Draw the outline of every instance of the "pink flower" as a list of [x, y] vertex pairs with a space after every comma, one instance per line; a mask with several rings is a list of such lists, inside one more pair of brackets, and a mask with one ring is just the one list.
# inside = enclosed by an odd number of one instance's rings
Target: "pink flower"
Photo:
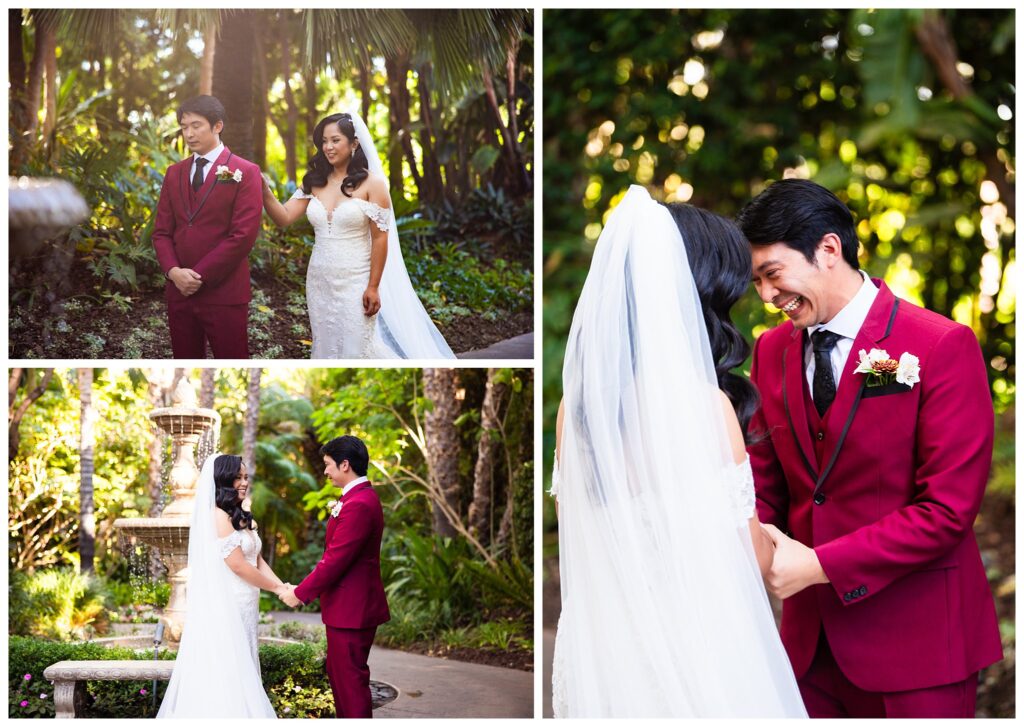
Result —
[[27, 707], [29, 703], [27, 700], [25, 700], [20, 703], [21, 708], [22, 707]]
[[146, 689], [145, 688], [141, 688], [139, 692], [141, 695], [145, 695], [148, 693]]
[[27, 673], [27, 674], [24, 675], [24, 679], [27, 681], [32, 679], [32, 675]]

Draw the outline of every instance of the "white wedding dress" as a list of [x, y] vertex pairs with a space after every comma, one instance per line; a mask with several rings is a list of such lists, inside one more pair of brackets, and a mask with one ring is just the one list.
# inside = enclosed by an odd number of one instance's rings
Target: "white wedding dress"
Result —
[[368, 201], [357, 198], [340, 202], [332, 211], [328, 211], [315, 195], [305, 193], [299, 187], [292, 199], [310, 199], [306, 212], [315, 233], [315, 242], [307, 270], [306, 295], [313, 340], [311, 359], [357, 358], [362, 359], [398, 359], [398, 354], [385, 344], [378, 326], [378, 315], [366, 316], [363, 311], [362, 297], [369, 281], [372, 243], [370, 224], [387, 233], [390, 222], [388, 210]]
[[211, 454], [204, 463], [198, 480], [190, 529], [185, 621], [172, 675], [158, 713], [157, 718], [277, 718], [262, 683], [258, 651], [259, 589], [239, 578], [225, 563], [225, 558], [239, 547], [249, 565], [256, 566], [262, 542], [255, 531], [235, 531], [223, 538], [218, 538], [214, 517], [214, 498], [213, 463], [219, 454]]
[[[353, 198], [341, 202], [329, 212], [315, 195], [305, 194], [300, 187], [292, 199], [309, 199], [306, 214], [315, 231], [315, 242], [307, 274], [307, 301], [313, 337], [312, 359], [356, 358], [363, 359], [454, 359], [455, 355], [430, 318], [412, 286], [399, 242], [396, 218], [392, 207], [381, 207], [369, 201]], [[388, 235], [387, 256], [379, 287], [381, 307], [376, 316], [368, 317], [363, 314], [362, 296], [369, 281], [371, 249], [371, 224]], [[359, 144], [366, 154], [369, 173], [387, 179], [367, 126], [358, 115], [350, 114]]]
[[641, 187], [633, 186], [610, 215], [598, 241], [569, 334], [563, 368], [563, 416], [557, 472], [552, 476], [559, 503], [559, 561], [562, 607], [555, 647], [552, 689], [555, 714], [564, 717], [807, 717], [796, 682], [776, 627], [751, 540], [749, 521], [755, 509], [749, 460], [737, 466], [733, 459], [706, 325], [683, 241], [670, 213]]

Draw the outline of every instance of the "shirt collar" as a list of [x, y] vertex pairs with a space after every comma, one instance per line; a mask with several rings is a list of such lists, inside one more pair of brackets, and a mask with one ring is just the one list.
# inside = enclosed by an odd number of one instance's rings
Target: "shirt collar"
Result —
[[223, 143], [221, 143], [208, 153], [203, 155], [195, 154], [193, 161], [201, 157], [207, 160], [211, 165], [215, 163], [223, 151], [225, 147]]
[[828, 330], [850, 339], [855, 339], [859, 331], [867, 317], [878, 293], [878, 289], [863, 270], [858, 270], [864, 280], [861, 287], [851, 300], [827, 323], [808, 327], [808, 336], [813, 335], [817, 330], [822, 329]]
[[357, 486], [363, 483], [368, 482], [368, 478], [365, 476], [356, 479], [352, 481], [345, 486], [342, 491], [342, 496], [346, 495], [349, 492]]

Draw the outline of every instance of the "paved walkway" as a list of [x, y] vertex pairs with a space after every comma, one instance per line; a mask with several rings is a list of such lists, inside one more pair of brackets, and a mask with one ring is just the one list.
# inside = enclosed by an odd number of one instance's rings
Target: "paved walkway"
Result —
[[[533, 673], [523, 671], [424, 656], [375, 646], [371, 651], [369, 663], [372, 679], [390, 684], [399, 690], [398, 698], [374, 711], [374, 718], [430, 718], [453, 717], [496, 718], [533, 718]], [[319, 613], [272, 612], [275, 624], [292, 621], [321, 625]]]
[[457, 358], [462, 359], [532, 359], [534, 355], [534, 334], [531, 332], [498, 342], [486, 348], [457, 354]]

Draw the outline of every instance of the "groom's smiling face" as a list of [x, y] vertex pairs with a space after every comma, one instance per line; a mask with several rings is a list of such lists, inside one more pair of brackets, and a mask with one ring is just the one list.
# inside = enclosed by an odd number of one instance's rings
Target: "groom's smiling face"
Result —
[[766, 245], [752, 245], [752, 281], [760, 299], [784, 312], [798, 330], [829, 321], [839, 309], [833, 311], [830, 289], [832, 285], [832, 270], [836, 264], [838, 238], [831, 240], [834, 235], [826, 235], [815, 252], [815, 261], [811, 262], [799, 251], [782, 242]]

